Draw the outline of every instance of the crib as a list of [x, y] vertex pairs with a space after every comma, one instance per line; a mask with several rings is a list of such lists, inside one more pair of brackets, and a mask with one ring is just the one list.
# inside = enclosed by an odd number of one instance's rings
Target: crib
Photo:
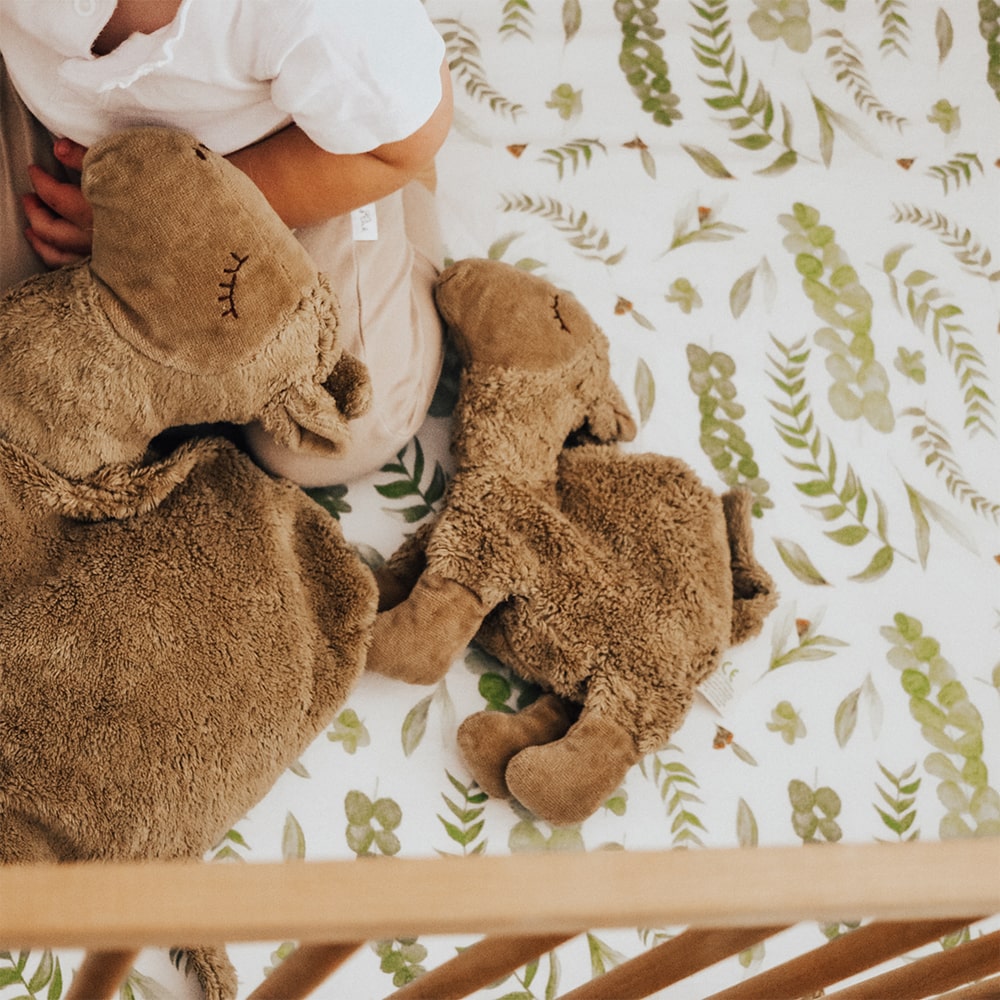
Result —
[[[485, 934], [441, 965], [391, 994], [394, 999], [466, 997], [588, 929], [637, 923], [685, 925], [675, 936], [562, 996], [603, 1000], [646, 997], [782, 932], [802, 919], [840, 919], [845, 913], [875, 915], [861, 927], [760, 974], [712, 993], [712, 997], [993, 997], [1000, 989], [1000, 930], [979, 931], [980, 916], [1000, 911], [1000, 875], [995, 842], [977, 840], [959, 843], [711, 850], [687, 852], [613, 852], [505, 858], [422, 859], [231, 866], [166, 865], [26, 867], [0, 873], [3, 899], [38, 901], [0, 916], [0, 938], [29, 947], [85, 946], [89, 949], [67, 996], [78, 1000], [110, 997], [134, 961], [138, 946], [294, 937], [300, 946], [249, 995], [257, 1000], [288, 1000], [309, 995], [368, 939], [425, 934]], [[972, 924], [975, 932], [964, 943], [857, 982], [858, 974]], [[350, 985], [332, 980], [330, 996], [354, 996]], [[851, 984], [828, 995], [821, 991], [850, 977]], [[606, 889], [598, 895], [587, 887], [595, 876]], [[398, 893], [384, 892], [390, 878]]]
[[[754, 494], [756, 553], [775, 578], [782, 600], [758, 637], [730, 651], [670, 744], [645, 759], [595, 816], [571, 828], [552, 828], [513, 803], [488, 799], [469, 778], [454, 742], [457, 723], [476, 710], [516, 711], [535, 692], [474, 644], [432, 690], [366, 675], [321, 737], [201, 863], [0, 868], [0, 998], [153, 1000], [196, 995], [166, 949], [227, 942], [246, 998], [476, 997], [482, 1000], [701, 998], [1000, 996], [1000, 469], [996, 409], [1000, 371], [1000, 7], [936, 0], [426, 0], [446, 44], [456, 95], [455, 127], [438, 161], [438, 198], [448, 260], [484, 256], [530, 270], [574, 292], [610, 338], [612, 371], [640, 426], [630, 449], [680, 456], [715, 490], [741, 485]], [[416, 439], [377, 474], [351, 486], [310, 491], [372, 566], [439, 509], [449, 474], [448, 433], [456, 370], [448, 359], [431, 413]]]

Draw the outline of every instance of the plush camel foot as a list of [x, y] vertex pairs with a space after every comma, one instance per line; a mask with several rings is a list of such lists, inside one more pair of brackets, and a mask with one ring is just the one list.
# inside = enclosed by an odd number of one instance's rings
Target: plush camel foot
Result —
[[593, 714], [584, 714], [561, 740], [542, 746], [529, 747], [516, 755], [506, 769], [506, 782], [511, 794], [535, 815], [556, 826], [578, 823], [589, 817], [610, 797], [639, 757], [632, 737], [624, 728], [606, 718]]
[[420, 578], [408, 597], [394, 607], [376, 616], [372, 642], [367, 659], [367, 670], [416, 684], [432, 684], [444, 676], [454, 660], [473, 638], [489, 608], [465, 587], [454, 581], [426, 574]]
[[469, 768], [479, 787], [493, 798], [508, 798], [510, 794], [506, 784], [505, 773], [509, 760], [527, 747], [536, 746], [562, 738], [572, 725], [573, 715], [565, 701], [553, 694], [544, 694], [522, 712], [512, 714], [496, 711], [482, 711], [466, 719], [459, 728], [457, 738], [460, 749]]

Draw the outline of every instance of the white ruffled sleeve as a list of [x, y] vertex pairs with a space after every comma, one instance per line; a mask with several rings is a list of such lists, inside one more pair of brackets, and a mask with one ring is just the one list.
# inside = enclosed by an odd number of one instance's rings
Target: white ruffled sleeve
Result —
[[417, 0], [303, 0], [298, 3], [273, 4], [270, 11], [279, 10], [282, 24], [272, 43], [265, 48], [273, 104], [290, 115], [314, 142], [332, 153], [360, 153], [409, 136], [428, 120], [441, 99], [440, 70], [445, 44]]

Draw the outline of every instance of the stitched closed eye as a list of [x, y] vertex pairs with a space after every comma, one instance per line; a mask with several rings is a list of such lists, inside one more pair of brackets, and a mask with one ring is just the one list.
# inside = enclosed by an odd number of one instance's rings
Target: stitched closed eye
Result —
[[223, 273], [230, 276], [229, 281], [219, 282], [219, 287], [225, 290], [225, 294], [218, 296], [218, 301], [224, 303], [225, 307], [222, 313], [222, 317], [231, 316], [235, 319], [239, 319], [235, 299], [235, 291], [237, 280], [237, 274], [249, 258], [249, 255], [241, 257], [232, 251], [229, 256], [235, 261], [235, 266], [223, 268]]
[[559, 295], [554, 295], [552, 299], [552, 309], [554, 317], [560, 325], [561, 329], [568, 333], [572, 332], [566, 324], [563, 319], [559, 309], [560, 299]]

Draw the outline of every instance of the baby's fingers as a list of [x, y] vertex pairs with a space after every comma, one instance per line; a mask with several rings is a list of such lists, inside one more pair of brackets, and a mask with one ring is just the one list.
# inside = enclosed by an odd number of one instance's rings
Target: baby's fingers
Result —
[[25, 234], [32, 246], [47, 266], [56, 267], [79, 260], [90, 252], [91, 246], [90, 233], [81, 230], [73, 224], [55, 214], [35, 195], [29, 194], [23, 200], [25, 214], [28, 224]]
[[53, 149], [56, 159], [65, 167], [78, 173], [82, 170], [83, 158], [87, 151], [87, 147], [66, 138], [59, 138], [55, 143]]
[[28, 169], [30, 180], [37, 196], [52, 212], [66, 220], [81, 230], [89, 230], [92, 226], [92, 212], [78, 185], [59, 181], [38, 166], [32, 164]]

